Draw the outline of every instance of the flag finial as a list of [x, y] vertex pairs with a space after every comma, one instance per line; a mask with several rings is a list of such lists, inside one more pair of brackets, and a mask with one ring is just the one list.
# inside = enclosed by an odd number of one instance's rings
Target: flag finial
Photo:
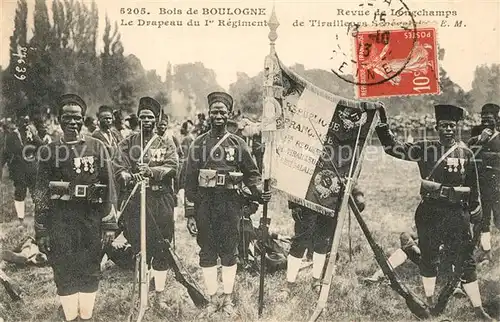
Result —
[[271, 15], [269, 19], [268, 24], [270, 31], [268, 37], [271, 42], [270, 44], [271, 46], [271, 50], [274, 51], [274, 46], [276, 39], [277, 41], [278, 36], [276, 31], [280, 24], [279, 24], [275, 11], [275, 7], [273, 4]]

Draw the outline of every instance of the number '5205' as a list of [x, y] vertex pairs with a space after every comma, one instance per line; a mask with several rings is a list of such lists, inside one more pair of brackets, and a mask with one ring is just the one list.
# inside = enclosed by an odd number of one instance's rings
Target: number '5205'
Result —
[[134, 14], [136, 15], [141, 14], [147, 14], [146, 8], [120, 8], [120, 14]]

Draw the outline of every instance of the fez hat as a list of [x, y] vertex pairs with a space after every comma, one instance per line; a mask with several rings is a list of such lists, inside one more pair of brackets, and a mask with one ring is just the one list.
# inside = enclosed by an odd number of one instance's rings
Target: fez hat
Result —
[[486, 103], [488, 104], [483, 105], [481, 112], [482, 115], [487, 114], [493, 114], [497, 119], [500, 115], [499, 114], [500, 110], [500, 106], [496, 104], [490, 103]]
[[465, 117], [465, 110], [462, 108], [454, 105], [448, 104], [438, 104], [440, 105], [435, 105], [435, 114], [436, 122], [439, 122], [441, 120], [447, 120], [457, 122], [461, 120]]
[[224, 104], [229, 109], [227, 110], [232, 111], [233, 105], [233, 98], [228, 94], [224, 92], [211, 92], [207, 97], [209, 106], [216, 102], [220, 102]]
[[160, 114], [161, 107], [159, 102], [158, 102], [154, 99], [150, 97], [142, 97], [139, 102], [139, 106], [138, 110], [137, 115], [139, 115], [141, 110], [148, 110], [152, 111], [156, 118], [158, 118]]
[[113, 114], [113, 112], [114, 112], [112, 107], [105, 105], [101, 105], [98, 109], [97, 115], [99, 115], [101, 113], [105, 112], [109, 112]]
[[82, 115], [85, 115], [87, 108], [86, 104], [83, 99], [79, 96], [75, 94], [65, 94], [61, 96], [60, 95], [57, 106], [58, 113], [60, 116], [63, 107], [66, 105], [70, 105], [71, 104], [80, 106], [82, 111]]

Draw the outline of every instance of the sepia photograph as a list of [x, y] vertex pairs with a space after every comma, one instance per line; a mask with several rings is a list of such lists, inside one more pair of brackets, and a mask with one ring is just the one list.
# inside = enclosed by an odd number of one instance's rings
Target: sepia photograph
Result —
[[0, 66], [0, 321], [293, 321], [500, 321], [500, 0], [323, 0], [319, 1], [233, 0], [1, 0]]

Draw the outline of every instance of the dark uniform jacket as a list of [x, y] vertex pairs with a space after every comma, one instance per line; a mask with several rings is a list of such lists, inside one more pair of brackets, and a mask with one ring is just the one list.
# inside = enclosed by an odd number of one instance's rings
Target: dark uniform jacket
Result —
[[253, 159], [249, 148], [245, 141], [236, 135], [230, 133], [227, 137], [214, 152], [213, 157], [209, 157], [211, 150], [225, 134], [218, 137], [211, 131], [197, 137], [191, 145], [186, 162], [185, 174], [185, 195], [188, 200], [196, 203], [200, 197], [200, 190], [198, 186], [198, 177], [200, 169], [211, 169], [216, 170], [223, 175], [233, 171], [239, 171], [243, 173], [243, 182], [247, 187], [256, 186], [260, 183], [260, 173], [258, 167]]
[[[105, 146], [101, 141], [89, 136], [81, 135], [78, 142], [73, 145], [69, 145], [59, 140], [55, 141], [41, 148], [38, 164], [38, 170], [36, 184], [36, 193], [35, 228], [37, 234], [42, 233], [53, 224], [56, 213], [61, 212], [75, 211], [75, 219], [80, 212], [96, 212], [103, 218], [108, 215], [112, 206], [116, 206], [116, 192], [113, 177], [111, 160]], [[50, 181], [70, 182], [69, 188], [60, 194], [69, 193], [69, 200], [65, 202], [63, 198], [57, 199], [52, 198], [56, 193], [50, 191], [49, 186]], [[95, 184], [106, 185], [102, 195], [102, 203], [90, 203], [98, 195], [93, 195], [90, 186]], [[77, 185], [87, 186], [87, 195], [79, 201], [81, 206], [74, 207], [73, 200], [77, 200], [75, 194]], [[117, 229], [115, 218], [109, 218], [109, 221], [102, 222], [102, 226], [108, 229]], [[69, 206], [69, 204], [73, 204], [73, 208]]]
[[37, 150], [43, 143], [33, 128], [29, 126], [26, 131], [16, 129], [12, 132], [7, 133], [5, 142], [4, 161], [9, 165], [9, 172], [11, 179], [15, 181], [24, 178], [25, 175], [36, 175], [36, 160]]
[[111, 129], [106, 133], [100, 129], [96, 129], [92, 134], [92, 137], [96, 138], [103, 142], [105, 146], [106, 146], [111, 157], [113, 157], [116, 150], [118, 144], [121, 140], [120, 134], [118, 132], [114, 131]]
[[473, 137], [469, 140], [468, 145], [474, 153], [476, 157], [477, 168], [479, 176], [479, 182], [482, 198], [493, 201], [500, 200], [500, 132], [497, 131], [490, 139], [485, 142], [480, 142], [480, 136]]
[[[480, 211], [479, 188], [476, 164], [473, 153], [463, 142], [457, 142], [458, 147], [445, 158], [435, 169], [429, 179], [428, 177], [438, 161], [447, 150], [438, 140], [430, 140], [420, 141], [413, 143], [404, 143], [397, 140], [394, 135], [390, 132], [387, 124], [380, 124], [376, 129], [379, 138], [384, 148], [386, 153], [399, 159], [417, 162], [421, 178], [438, 183], [446, 187], [470, 187], [470, 192], [468, 206], [471, 213], [475, 213]], [[421, 189], [421, 196], [426, 192]]]

